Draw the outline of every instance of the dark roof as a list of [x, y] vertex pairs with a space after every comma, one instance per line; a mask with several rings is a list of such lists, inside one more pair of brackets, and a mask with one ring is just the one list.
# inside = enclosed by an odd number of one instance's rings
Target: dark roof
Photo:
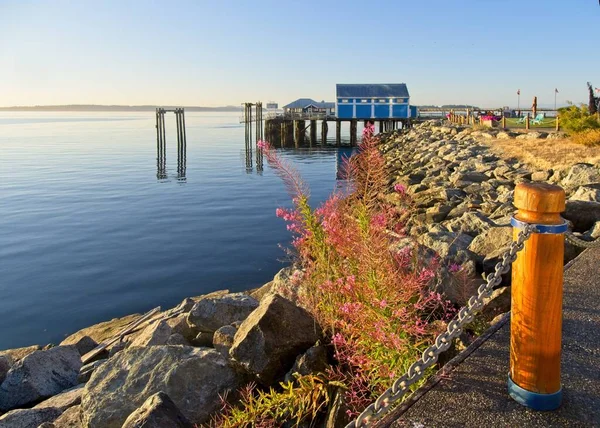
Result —
[[304, 108], [309, 105], [314, 104], [312, 105], [316, 105], [318, 103], [314, 100], [309, 98], [301, 98], [294, 101], [289, 104], [284, 106], [283, 108], [287, 109]]
[[301, 98], [283, 107], [285, 109], [290, 109], [305, 108], [312, 105], [318, 108], [334, 108], [336, 103], [330, 102], [318, 102], [312, 99], [308, 98]]
[[337, 97], [403, 97], [401, 98], [409, 97], [409, 93], [406, 84], [402, 83], [400, 84], [337, 84], [336, 87]]

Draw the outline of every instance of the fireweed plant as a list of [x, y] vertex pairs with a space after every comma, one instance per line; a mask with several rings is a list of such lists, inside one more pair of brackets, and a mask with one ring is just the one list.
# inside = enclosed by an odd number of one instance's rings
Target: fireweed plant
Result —
[[428, 286], [436, 275], [435, 266], [424, 265], [411, 254], [411, 248], [399, 245], [403, 237], [401, 219], [405, 217], [410, 202], [403, 185], [396, 185], [391, 199], [385, 161], [378, 149], [378, 138], [373, 135], [374, 126], [366, 126], [358, 152], [348, 160], [346, 166], [348, 187], [334, 194], [317, 209], [310, 208], [308, 188], [292, 165], [281, 159], [267, 142], [259, 142], [258, 147], [265, 155], [271, 168], [282, 178], [293, 200], [293, 209], [277, 208], [276, 215], [284, 219], [293, 236], [292, 247], [298, 268], [292, 276], [289, 286], [301, 305], [311, 312], [330, 338], [337, 364], [331, 367], [325, 375], [329, 381], [344, 385], [345, 402], [349, 416], [356, 416], [414, 362], [442, 329], [452, 313], [451, 305], [438, 293], [432, 292]]

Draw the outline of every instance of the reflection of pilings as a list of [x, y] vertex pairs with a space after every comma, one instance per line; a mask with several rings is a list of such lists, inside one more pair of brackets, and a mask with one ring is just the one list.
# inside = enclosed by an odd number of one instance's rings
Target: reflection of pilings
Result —
[[166, 148], [165, 131], [164, 116], [165, 110], [158, 108], [156, 110], [156, 119], [157, 141], [157, 179], [164, 179], [167, 177], [166, 172]]
[[263, 171], [263, 152], [262, 148], [258, 147], [256, 149], [256, 170], [259, 174], [260, 173]]
[[341, 121], [337, 120], [336, 123], [336, 145], [339, 146], [341, 145]]

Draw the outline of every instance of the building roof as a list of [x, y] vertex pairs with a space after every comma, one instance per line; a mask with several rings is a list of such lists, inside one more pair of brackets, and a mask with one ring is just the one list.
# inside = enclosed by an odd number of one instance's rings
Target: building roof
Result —
[[287, 105], [283, 106], [284, 109], [296, 109], [301, 108], [303, 109], [311, 105], [312, 105], [318, 108], [335, 108], [335, 103], [331, 102], [318, 102], [312, 99], [308, 98], [301, 98]]
[[409, 97], [409, 93], [405, 83], [399, 84], [337, 84], [336, 87], [337, 97], [402, 97], [402, 98]]

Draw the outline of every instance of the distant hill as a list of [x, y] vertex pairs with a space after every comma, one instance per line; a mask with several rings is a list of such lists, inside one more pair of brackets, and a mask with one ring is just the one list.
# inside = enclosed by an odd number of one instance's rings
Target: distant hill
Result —
[[[158, 107], [166, 108], [169, 109], [183, 106], [168, 106], [164, 105], [158, 106], [148, 105], [134, 106], [112, 105], [51, 105], [47, 106], [22, 106], [0, 107], [0, 111], [69, 111], [73, 112], [78, 111], [86, 112], [103, 111], [153, 111]], [[206, 107], [196, 106], [184, 106], [186, 111], [213, 112], [237, 112], [242, 110], [241, 106]]]

